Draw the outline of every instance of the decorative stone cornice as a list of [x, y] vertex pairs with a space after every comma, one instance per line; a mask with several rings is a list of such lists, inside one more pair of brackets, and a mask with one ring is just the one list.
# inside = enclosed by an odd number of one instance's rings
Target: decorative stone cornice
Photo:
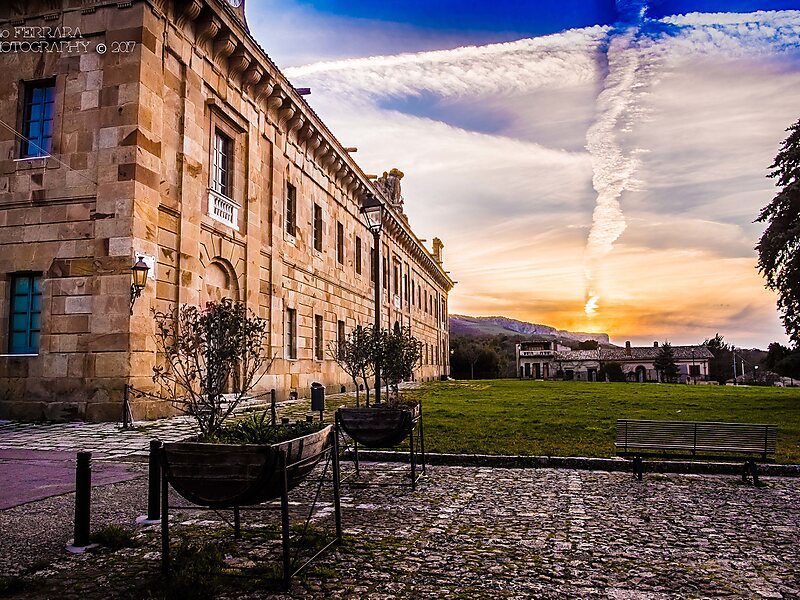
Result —
[[261, 81], [265, 73], [265, 72], [262, 66], [256, 62], [254, 62], [248, 66], [242, 75], [242, 88], [244, 93], [249, 94], [252, 89]]
[[197, 48], [207, 51], [212, 51], [213, 44], [209, 48], [208, 43], [214, 39], [222, 27], [222, 22], [217, 15], [208, 10], [203, 16], [196, 21], [195, 26], [196, 37], [194, 42]]
[[238, 40], [236, 35], [233, 31], [225, 29], [215, 36], [213, 46], [213, 62], [223, 67], [226, 59], [236, 50]]
[[179, 28], [183, 28], [187, 24], [193, 22], [197, 19], [201, 12], [204, 4], [203, 0], [176, 0], [175, 4], [176, 14], [176, 24]]
[[228, 71], [229, 77], [236, 79], [244, 72], [251, 63], [253, 59], [246, 51], [240, 43], [234, 52], [228, 59]]

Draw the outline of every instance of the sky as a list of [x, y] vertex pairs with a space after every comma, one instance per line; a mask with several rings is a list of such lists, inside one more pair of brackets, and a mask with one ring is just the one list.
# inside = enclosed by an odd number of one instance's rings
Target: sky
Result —
[[606, 332], [614, 342], [650, 345], [655, 340], [697, 344], [719, 332], [738, 347], [765, 347], [772, 341], [786, 342], [773, 293], [765, 289], [754, 248], [765, 226], [753, 221], [777, 191], [767, 173], [789, 126], [800, 118], [800, 2], [740, 0], [521, 1], [517, 0], [465, 1], [251, 0], [245, 10], [252, 33], [296, 87], [312, 87], [308, 100], [344, 145], [359, 147], [355, 157], [367, 174], [402, 169], [406, 213], [419, 238], [444, 240], [445, 267], [458, 283], [450, 295], [450, 312], [479, 316], [500, 315], [576, 331]]

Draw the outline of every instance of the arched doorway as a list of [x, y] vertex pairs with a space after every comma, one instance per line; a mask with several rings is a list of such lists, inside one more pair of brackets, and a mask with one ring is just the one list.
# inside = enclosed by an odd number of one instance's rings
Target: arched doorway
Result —
[[636, 380], [638, 382], [645, 382], [646, 380], [647, 371], [645, 367], [640, 365], [635, 368]]

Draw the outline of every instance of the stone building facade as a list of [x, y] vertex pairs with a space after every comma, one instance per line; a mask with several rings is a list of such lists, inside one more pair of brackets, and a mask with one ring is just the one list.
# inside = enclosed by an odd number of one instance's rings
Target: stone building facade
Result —
[[[0, 418], [116, 420], [120, 415], [124, 384], [148, 390], [156, 358], [151, 311], [223, 297], [237, 298], [269, 322], [271, 353], [278, 357], [260, 387], [276, 389], [280, 398], [294, 392], [305, 396], [312, 381], [320, 381], [334, 391], [350, 382], [322, 348], [356, 325], [374, 322], [374, 294], [370, 264], [373, 239], [358, 210], [369, 192], [387, 204], [382, 237], [383, 326], [408, 325], [425, 346], [417, 379], [436, 379], [449, 373], [448, 293], [454, 284], [442, 268], [442, 243], [436, 238], [429, 252], [413, 232], [402, 210], [399, 181], [402, 174], [394, 170], [376, 182], [365, 174], [249, 33], [240, 0], [11, 0], [0, 5], [0, 63], [7, 78], [0, 90], [0, 319], [0, 403]], [[148, 284], [131, 309], [131, 267], [140, 255], [151, 265]], [[135, 419], [151, 418], [170, 412], [166, 403], [140, 400], [132, 406]]]

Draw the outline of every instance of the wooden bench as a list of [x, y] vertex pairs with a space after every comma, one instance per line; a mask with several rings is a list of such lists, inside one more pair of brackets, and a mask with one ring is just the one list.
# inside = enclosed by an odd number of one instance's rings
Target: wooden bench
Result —
[[668, 459], [743, 461], [742, 478], [745, 482], [749, 472], [752, 477], [754, 484], [758, 484], [758, 468], [756, 462], [774, 462], [768, 455], [775, 454], [777, 425], [738, 423], [639, 420], [617, 419], [615, 444], [618, 455], [633, 459], [634, 474], [641, 480], [643, 471], [642, 459], [646, 457]]

